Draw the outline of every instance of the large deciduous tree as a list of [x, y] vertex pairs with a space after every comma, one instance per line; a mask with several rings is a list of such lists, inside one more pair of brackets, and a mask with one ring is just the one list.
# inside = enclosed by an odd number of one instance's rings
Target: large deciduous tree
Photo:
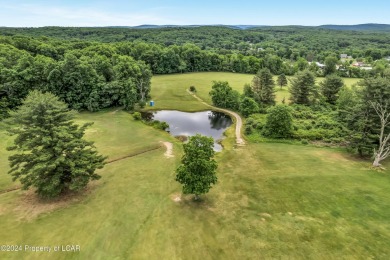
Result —
[[263, 130], [263, 135], [274, 138], [286, 138], [291, 137], [292, 132], [293, 128], [293, 121], [290, 107], [283, 105], [277, 105], [268, 109], [267, 113], [266, 123]]
[[245, 97], [241, 100], [240, 105], [240, 112], [246, 117], [247, 117], [252, 114], [260, 112], [259, 111], [259, 107], [256, 101], [252, 98], [248, 97]]
[[83, 137], [85, 130], [92, 123], [87, 123], [80, 127], [73, 122], [74, 112], [68, 110], [67, 105], [59, 100], [57, 97], [50, 93], [44, 93], [37, 91], [33, 91], [27, 97], [17, 111], [11, 113], [9, 121], [13, 128], [8, 130], [11, 135], [16, 135], [13, 146], [7, 148], [8, 150], [16, 152], [8, 158], [11, 166], [9, 174], [13, 176], [14, 181], [19, 179], [24, 189], [35, 187], [38, 194], [43, 197], [56, 197], [69, 190], [74, 191], [80, 190], [86, 186], [90, 180], [95, 180], [101, 177], [95, 173], [96, 169], [103, 168], [105, 157], [98, 154], [92, 142], [84, 140]]
[[217, 183], [216, 168], [217, 170], [217, 162], [213, 159], [214, 153], [213, 147], [214, 143], [212, 138], [197, 134], [189, 139], [188, 143], [183, 145], [184, 149], [184, 154], [180, 164], [176, 171], [176, 180], [183, 185], [183, 194], [195, 194], [195, 200], [199, 200], [199, 195], [207, 193], [213, 185]]
[[209, 94], [210, 94], [212, 101], [214, 105], [222, 108], [226, 108], [236, 110], [238, 110], [239, 106], [239, 100], [240, 96], [238, 92], [239, 91], [234, 90], [230, 87], [228, 82], [224, 81], [213, 81], [212, 89]]
[[325, 75], [329, 75], [335, 73], [336, 71], [336, 67], [338, 60], [336, 57], [329, 55], [331, 56], [326, 57], [325, 62], [325, 66], [324, 73]]

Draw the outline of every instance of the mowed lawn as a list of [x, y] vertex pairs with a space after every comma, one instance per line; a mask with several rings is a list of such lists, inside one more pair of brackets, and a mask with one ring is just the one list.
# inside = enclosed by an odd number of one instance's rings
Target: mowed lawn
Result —
[[[151, 94], [155, 103], [155, 107], [152, 109], [179, 109], [187, 111], [195, 111], [207, 109], [207, 108], [186, 93], [190, 86], [195, 86], [197, 91], [197, 95], [207, 102], [211, 104], [211, 99], [209, 95], [213, 81], [228, 81], [232, 88], [242, 93], [244, 85], [252, 82], [254, 75], [246, 74], [219, 72], [202, 72], [200, 73], [191, 73], [168, 75], [158, 75], [153, 77], [152, 82], [152, 89]], [[290, 82], [288, 82], [288, 86], [281, 88], [277, 86], [275, 87], [276, 93], [276, 100], [279, 104], [284, 98], [287, 103], [290, 96], [288, 89]], [[359, 81], [361, 79], [349, 78], [343, 78], [344, 82], [347, 86], [351, 86]], [[319, 84], [325, 78], [317, 78], [315, 83]], [[278, 76], [274, 76], [275, 83]]]
[[[216, 259], [388, 259], [390, 255], [390, 163], [385, 163], [387, 169], [381, 172], [370, 169], [370, 162], [360, 161], [342, 150], [309, 146], [272, 143], [247, 144], [243, 147], [234, 148], [230, 129], [224, 142], [226, 149], [216, 156], [218, 163], [218, 184], [198, 203], [193, 202], [190, 196], [184, 196], [180, 202], [175, 200], [181, 194], [181, 187], [175, 180], [174, 172], [179, 163], [182, 152], [181, 144], [165, 132], [156, 130], [133, 120], [129, 114], [123, 111], [109, 110], [96, 113], [83, 113], [78, 116], [78, 123], [92, 121], [96, 122], [87, 132], [87, 138], [95, 141], [100, 152], [114, 159], [156, 146], [160, 141], [174, 142], [174, 158], [165, 158], [163, 148], [109, 164], [99, 172], [103, 177], [90, 185], [88, 191], [81, 195], [54, 202], [38, 202], [30, 192], [18, 191], [0, 194], [0, 244], [43, 246], [81, 245], [81, 252], [18, 252], [0, 252], [0, 259]], [[179, 109], [183, 106], [195, 104], [177, 95], [170, 100], [178, 106], [170, 109]], [[1, 151], [0, 165], [6, 167], [7, 152]], [[11, 141], [0, 131], [1, 145]], [[1, 169], [0, 181], [10, 177]], [[154, 85], [154, 91], [159, 91], [158, 86]]]

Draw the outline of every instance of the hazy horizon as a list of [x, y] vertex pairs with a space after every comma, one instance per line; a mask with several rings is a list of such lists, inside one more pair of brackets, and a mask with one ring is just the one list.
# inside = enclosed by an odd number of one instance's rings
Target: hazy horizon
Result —
[[202, 0], [186, 3], [177, 0], [159, 1], [126, 1], [122, 0], [104, 1], [98, 1], [86, 0], [82, 1], [46, 0], [29, 1], [23, 0], [14, 3], [0, 0], [0, 27], [39, 27], [50, 26], [73, 27], [96, 27], [153, 25], [255, 25], [278, 26], [296, 25], [307, 26], [332, 25], [351, 25], [371, 23], [378, 24], [390, 24], [387, 12], [390, 8], [390, 2], [374, 0], [369, 2], [357, 1], [340, 1], [330, 0], [326, 2], [298, 1], [293, 2], [284, 0], [273, 2], [248, 1], [242, 2], [218, 1], [208, 1]]
[[0, 26], [0, 27], [11, 28], [36, 28], [51, 27], [76, 28], [80, 27], [85, 28], [94, 28], [117, 27], [133, 27], [152, 26], [181, 27], [200, 26], [198, 27], [207, 26], [245, 26], [272, 27], [297, 26], [308, 27], [331, 26], [346, 26], [369, 25], [390, 25], [390, 24], [375, 23], [371, 23], [367, 23], [351, 24], [329, 24], [311, 25], [289, 24], [280, 25], [254, 24], [152, 24], [148, 23], [130, 26], [126, 25], [122, 25], [92, 26], [79, 26], [55, 25], [33, 26]]

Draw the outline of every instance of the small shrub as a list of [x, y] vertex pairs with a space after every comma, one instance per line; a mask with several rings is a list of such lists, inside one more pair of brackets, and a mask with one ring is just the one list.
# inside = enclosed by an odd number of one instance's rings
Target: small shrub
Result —
[[302, 138], [301, 143], [305, 145], [309, 144], [309, 141], [307, 139], [303, 139]]
[[169, 124], [168, 123], [159, 121], [160, 120], [155, 120], [154, 122], [153, 120], [152, 126], [157, 129], [164, 130], [168, 129], [169, 128]]
[[255, 100], [252, 98], [248, 97], [244, 97], [241, 101], [239, 107], [241, 113], [246, 117], [247, 117], [252, 114], [259, 112], [259, 107]]
[[139, 104], [140, 108], [144, 108], [146, 106], [146, 102], [144, 101], [140, 101]]
[[161, 129], [164, 130], [168, 129], [169, 128], [169, 124], [165, 122], [161, 122], [160, 125]]
[[196, 86], [190, 86], [189, 90], [192, 92], [196, 93], [197, 91], [195, 87]]
[[245, 130], [244, 131], [246, 135], [249, 135], [253, 133], [253, 129], [252, 125], [245, 125]]
[[141, 113], [139, 112], [134, 112], [133, 115], [133, 119], [138, 121], [142, 119]]
[[246, 135], [249, 135], [254, 133], [255, 132], [261, 132], [262, 128], [263, 129], [265, 122], [265, 116], [263, 115], [257, 114], [253, 114], [246, 119], [244, 131]]

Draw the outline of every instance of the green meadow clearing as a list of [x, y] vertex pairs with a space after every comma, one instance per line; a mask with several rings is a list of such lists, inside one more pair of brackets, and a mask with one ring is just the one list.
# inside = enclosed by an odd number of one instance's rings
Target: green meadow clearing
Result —
[[[197, 95], [208, 103], [211, 103], [211, 99], [208, 92], [211, 90], [212, 81], [228, 81], [232, 88], [242, 93], [244, 85], [247, 83], [251, 83], [254, 75], [246, 74], [229, 73], [221, 72], [202, 72], [200, 73], [192, 73], [164, 75], [157, 75], [152, 78], [152, 97], [156, 102], [156, 106], [152, 109], [179, 109], [185, 111], [197, 111], [207, 109], [209, 109], [189, 96], [186, 90], [191, 86], [195, 86], [197, 90]], [[276, 86], [276, 98], [277, 102], [281, 102], [284, 97], [287, 103], [290, 96], [288, 89], [289, 83], [288, 86], [281, 89]], [[343, 78], [344, 82], [346, 86], [351, 86], [359, 81], [361, 79], [351, 78]], [[321, 82], [324, 78], [317, 78], [317, 84]], [[275, 75], [274, 79], [276, 83], [277, 78]]]
[[[390, 252], [390, 163], [385, 163], [387, 170], [380, 172], [371, 169], [369, 161], [361, 161], [340, 149], [278, 143], [248, 143], [242, 147], [236, 147], [234, 143], [233, 128], [228, 129], [223, 151], [215, 156], [218, 162], [218, 183], [199, 203], [191, 201], [191, 196], [185, 196], [178, 202], [182, 187], [173, 179], [182, 154], [181, 143], [166, 133], [152, 128], [132, 119], [131, 115], [121, 110], [112, 109], [95, 113], [81, 113], [76, 121], [81, 122], [92, 121], [96, 123], [88, 129], [86, 136], [89, 140], [94, 140], [99, 151], [111, 160], [144, 151], [157, 146], [161, 140], [174, 143], [173, 158], [164, 157], [165, 147], [108, 164], [99, 172], [103, 178], [92, 183], [84, 193], [52, 202], [38, 201], [32, 193], [21, 190], [0, 194], [0, 244], [43, 246], [80, 245], [81, 252], [0, 252], [0, 259], [347, 259], [389, 259]], [[185, 90], [191, 85], [196, 85], [199, 96], [209, 102], [208, 94], [211, 80], [228, 80], [236, 90], [241, 90], [244, 83], [249, 82], [253, 76], [228, 73], [196, 73], [153, 77], [152, 95], [157, 109], [202, 110], [208, 108], [195, 100]], [[4, 148], [12, 139], [4, 134], [4, 126], [0, 124], [0, 190], [15, 186], [8, 175], [7, 153]]]

